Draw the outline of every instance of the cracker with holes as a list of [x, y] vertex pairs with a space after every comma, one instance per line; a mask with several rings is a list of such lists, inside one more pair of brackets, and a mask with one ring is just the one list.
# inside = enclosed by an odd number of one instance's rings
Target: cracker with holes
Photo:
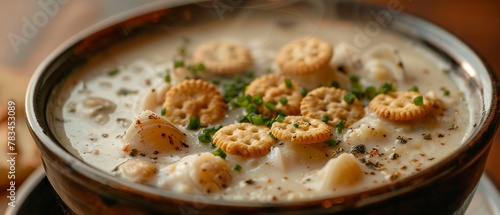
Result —
[[[253, 96], [258, 95], [262, 95], [263, 104], [259, 106], [259, 112], [266, 116], [273, 117], [279, 112], [283, 112], [287, 115], [296, 115], [300, 113], [300, 101], [302, 100], [302, 96], [300, 90], [301, 87], [294, 81], [288, 78], [274, 74], [269, 74], [260, 77], [251, 82], [246, 88], [245, 93]], [[267, 105], [266, 103], [271, 103]]]
[[238, 73], [243, 71], [254, 63], [250, 53], [249, 49], [243, 46], [227, 42], [217, 41], [211, 41], [202, 44], [198, 46], [195, 50], [193, 54], [193, 62], [198, 64], [203, 63], [205, 67], [205, 70], [213, 74], [222, 75], [229, 75]]
[[325, 41], [321, 40], [322, 39], [311, 37], [313, 38], [301, 38], [288, 43], [282, 47], [278, 54], [276, 58], [276, 62], [280, 70], [283, 74], [296, 75], [308, 74], [313, 73], [317, 71], [328, 64], [333, 54], [333, 49], [331, 45]]
[[274, 122], [271, 128], [271, 133], [277, 138], [281, 140], [285, 140], [290, 141], [293, 143], [302, 144], [310, 144], [325, 141], [329, 139], [331, 135], [331, 130], [329, 126], [325, 123], [320, 120], [311, 118], [304, 116], [286, 116], [283, 122]]
[[258, 126], [248, 123], [239, 123], [226, 126], [217, 131], [213, 136], [213, 141], [216, 146], [219, 147], [224, 151], [230, 154], [245, 157], [258, 157], [263, 156], [269, 153], [271, 146], [275, 144], [275, 140], [269, 133], [269, 128], [265, 126]]
[[223, 118], [224, 118], [226, 111], [227, 113], [226, 106], [220, 93], [217, 89], [216, 86], [205, 81], [197, 79], [199, 80], [187, 80], [171, 88], [166, 94], [165, 101], [163, 105], [165, 109], [165, 117], [175, 124], [187, 125], [190, 116], [199, 117], [201, 126], [206, 126], [215, 123]]
[[[385, 94], [381, 94], [377, 95], [374, 99], [370, 101], [369, 106], [369, 110], [374, 112], [378, 115], [385, 118], [398, 121], [413, 120], [421, 118], [425, 116], [430, 112], [432, 104], [431, 100], [417, 92], [411, 91], [398, 91], [396, 92], [392, 92]], [[418, 105], [414, 103], [414, 99], [422, 95], [422, 103]]]
[[305, 96], [301, 102], [300, 109], [302, 115], [317, 119], [321, 119], [325, 116], [329, 117], [327, 123], [332, 126], [336, 126], [341, 120], [345, 121], [344, 127], [348, 127], [360, 119], [364, 116], [364, 108], [361, 102], [356, 98], [353, 103], [349, 104], [344, 100], [344, 96], [347, 92], [344, 90], [333, 87], [322, 87], [312, 90]]

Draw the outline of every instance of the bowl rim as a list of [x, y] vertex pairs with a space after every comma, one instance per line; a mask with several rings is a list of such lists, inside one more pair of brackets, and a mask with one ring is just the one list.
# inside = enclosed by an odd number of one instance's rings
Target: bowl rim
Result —
[[[463, 153], [475, 150], [486, 150], [489, 143], [498, 126], [499, 118], [498, 109], [498, 90], [496, 74], [492, 73], [483, 60], [466, 43], [442, 28], [420, 18], [405, 12], [395, 15], [401, 27], [410, 26], [421, 31], [412, 33], [422, 35], [428, 34], [437, 37], [429, 37], [425, 38], [433, 45], [437, 45], [440, 49], [445, 50], [449, 47], [458, 47], [461, 55], [465, 54], [469, 62], [461, 61], [461, 66], [469, 75], [477, 77], [482, 87], [484, 99], [488, 108], [483, 113], [486, 117], [480, 124], [486, 127], [479, 130], [467, 140], [468, 144], [460, 147], [456, 152], [425, 170], [389, 184], [376, 187], [365, 191], [352, 193], [342, 197], [352, 197], [358, 201], [357, 205], [365, 205], [396, 196], [400, 193], [409, 191], [433, 182], [451, 170], [447, 167]], [[151, 195], [163, 198], [191, 202], [192, 194], [181, 194], [134, 183], [114, 177], [89, 165], [74, 156], [51, 138], [40, 123], [41, 118], [37, 113], [35, 100], [42, 81], [46, 79], [47, 69], [56, 62], [62, 53], [73, 48], [78, 43], [104, 29], [126, 22], [135, 17], [149, 14], [169, 8], [196, 3], [196, 0], [183, 1], [159, 2], [150, 3], [116, 15], [102, 21], [82, 31], [65, 42], [49, 55], [36, 70], [29, 82], [25, 100], [25, 110], [30, 131], [37, 142], [38, 147], [45, 147], [64, 161], [80, 174], [101, 184], [116, 189], [124, 186], [130, 188], [131, 192], [141, 195], [151, 196]], [[337, 199], [337, 197], [331, 198], [325, 198], [301, 201], [281, 202], [270, 204], [259, 202], [250, 202], [210, 200], [211, 205], [230, 207], [297, 207], [317, 205], [326, 200]], [[426, 181], [418, 183], [422, 177], [429, 176], [428, 172], [447, 169], [436, 176], [428, 177]], [[465, 57], [457, 54], [446, 53], [457, 61]], [[447, 44], [434, 44], [441, 38], [446, 38]], [[367, 198], [359, 198], [367, 193], [374, 194]], [[43, 102], [45, 106], [41, 107], [45, 113], [47, 100]], [[392, 24], [387, 28], [394, 32]], [[377, 9], [378, 5], [369, 5], [369, 6]]]

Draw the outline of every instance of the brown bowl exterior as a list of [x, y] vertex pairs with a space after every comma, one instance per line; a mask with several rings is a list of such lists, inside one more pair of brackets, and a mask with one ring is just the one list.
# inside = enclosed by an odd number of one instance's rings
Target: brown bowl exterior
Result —
[[[431, 48], [443, 53], [453, 61], [469, 61], [477, 75], [469, 77], [470, 70], [459, 75], [469, 82], [469, 94], [473, 96], [478, 95], [475, 101], [479, 103], [475, 108], [482, 118], [465, 144], [457, 152], [436, 165], [415, 175], [398, 181], [392, 184], [364, 192], [341, 197], [295, 203], [273, 204], [245, 203], [240, 204], [208, 200], [205, 196], [188, 196], [159, 190], [145, 186], [138, 186], [114, 177], [91, 167], [64, 150], [51, 133], [46, 115], [48, 111], [46, 107], [54, 87], [76, 67], [83, 64], [94, 54], [119, 41], [136, 36], [161, 27], [177, 27], [209, 19], [217, 19], [216, 14], [206, 12], [202, 4], [190, 4], [179, 6], [155, 4], [123, 15], [86, 31], [76, 37], [56, 52], [44, 62], [31, 81], [26, 102], [29, 125], [40, 152], [48, 179], [66, 206], [67, 212], [71, 214], [256, 214], [439, 214], [463, 214], [467, 208], [483, 171], [492, 139], [498, 125], [497, 88], [492, 84], [497, 81], [493, 74], [486, 69], [483, 62], [464, 44], [444, 31], [426, 22], [412, 16], [402, 13], [398, 15], [394, 30], [421, 40]], [[360, 3], [342, 2], [335, 1], [335, 8], [327, 8], [338, 12], [340, 17], [352, 15], [351, 11], [355, 10], [359, 14], [365, 14], [378, 8]], [[439, 41], [451, 39], [461, 46], [458, 51], [450, 55], [450, 47], [441, 47]], [[429, 31], [417, 32], [405, 31], [406, 28], [423, 28]], [[333, 3], [325, 1], [328, 6]], [[361, 15], [359, 19], [367, 18]]]

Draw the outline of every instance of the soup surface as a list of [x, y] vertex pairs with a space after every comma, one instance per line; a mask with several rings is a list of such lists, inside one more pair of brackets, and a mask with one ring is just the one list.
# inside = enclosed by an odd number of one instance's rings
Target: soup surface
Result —
[[[135, 38], [103, 51], [68, 77], [56, 90], [49, 109], [55, 134], [69, 151], [93, 167], [125, 179], [176, 192], [197, 194], [202, 193], [212, 198], [233, 201], [254, 201], [271, 202], [305, 200], [356, 192], [387, 184], [416, 173], [435, 164], [460, 147], [469, 124], [469, 113], [463, 94], [453, 81], [449, 66], [435, 54], [414, 41], [383, 29], [374, 36], [366, 36], [367, 44], [358, 45], [360, 27], [348, 21], [310, 21], [315, 19], [295, 19], [291, 22], [277, 21], [273, 15], [262, 12], [262, 16], [250, 18], [243, 15], [235, 19], [198, 25], [191, 28], [167, 30]], [[217, 130], [241, 122], [252, 123], [270, 133], [273, 123], [280, 123], [285, 114], [264, 116], [259, 109], [252, 116], [245, 103], [245, 87], [256, 79], [270, 74], [276, 74], [300, 89], [301, 100], [320, 87], [342, 89], [354, 96], [362, 105], [363, 114], [350, 125], [321, 123], [329, 128], [328, 138], [315, 143], [301, 144], [270, 134], [274, 140], [269, 149], [256, 156], [246, 156], [225, 152], [211, 139]], [[195, 116], [190, 123], [172, 123], [165, 115], [165, 98], [170, 90], [181, 84], [198, 78], [216, 87], [217, 93], [223, 96], [225, 104], [223, 117], [207, 125], [198, 126]], [[318, 38], [332, 46], [332, 55], [323, 67], [306, 76], [287, 76], [275, 61], [282, 48], [298, 38]], [[193, 61], [193, 54], [198, 46], [210, 41], [222, 41], [249, 49], [252, 63], [237, 73], [229, 75], [212, 74], [206, 71], [205, 65]], [[420, 98], [412, 97], [412, 105], [419, 106], [419, 98], [431, 103], [429, 113], [416, 119], [406, 120], [393, 120], [375, 113], [369, 106], [375, 94], [416, 91]], [[173, 97], [182, 103], [191, 98]], [[165, 131], [164, 140], [154, 135]], [[298, 121], [293, 121], [292, 125], [299, 129]]]

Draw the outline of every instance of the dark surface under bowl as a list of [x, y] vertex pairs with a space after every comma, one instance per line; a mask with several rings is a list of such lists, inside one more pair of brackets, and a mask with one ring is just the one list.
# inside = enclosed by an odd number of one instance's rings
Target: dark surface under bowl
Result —
[[[463, 146], [455, 153], [441, 162], [419, 173], [387, 185], [360, 193], [321, 200], [295, 202], [279, 204], [245, 203], [240, 204], [208, 200], [205, 196], [182, 195], [145, 186], [138, 186], [93, 168], [73, 156], [61, 146], [51, 132], [47, 118], [47, 102], [56, 85], [93, 55], [114, 44], [154, 30], [165, 28], [181, 28], [197, 22], [204, 22], [220, 19], [215, 10], [207, 10], [207, 4], [191, 4], [175, 6], [175, 2], [148, 5], [109, 20], [78, 35], [48, 58], [39, 68], [32, 79], [28, 91], [26, 103], [29, 125], [41, 154], [48, 179], [71, 213], [82, 214], [269, 214], [422, 214], [464, 214], [483, 171], [492, 138], [498, 124], [497, 89], [491, 85], [495, 79], [494, 75], [487, 70], [481, 60], [464, 44], [451, 35], [433, 25], [412, 16], [402, 13], [393, 14], [393, 20], [387, 28], [421, 42], [447, 59], [454, 67], [454, 71], [463, 83], [462, 87], [471, 102], [472, 114], [477, 115], [474, 128]], [[337, 12], [338, 18], [360, 22], [377, 21], [370, 13], [389, 9], [357, 2], [323, 1], [326, 11]], [[253, 7], [260, 1], [249, 3], [240, 2], [238, 8]], [[278, 5], [266, 1], [261, 1], [274, 10]], [[228, 17], [237, 15], [238, 10], [234, 10]], [[292, 7], [300, 2], [283, 6]]]

